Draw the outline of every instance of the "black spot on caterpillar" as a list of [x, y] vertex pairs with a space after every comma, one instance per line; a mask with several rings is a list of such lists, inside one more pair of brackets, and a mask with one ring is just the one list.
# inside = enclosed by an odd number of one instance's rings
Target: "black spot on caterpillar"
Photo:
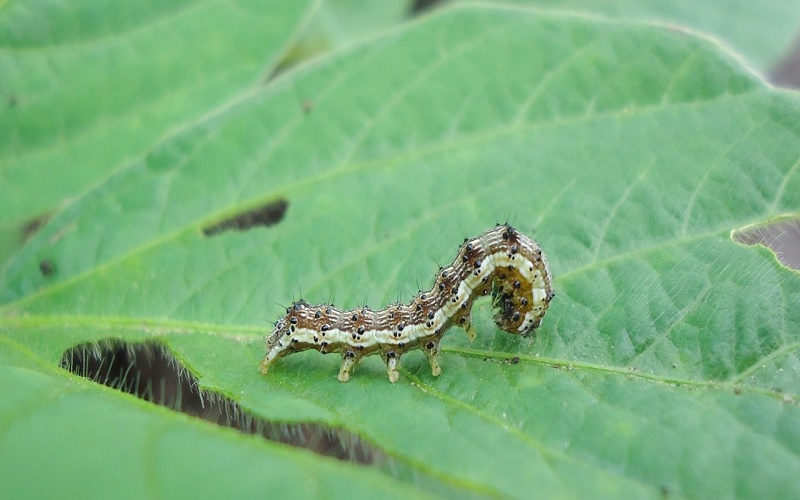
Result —
[[351, 371], [363, 357], [378, 353], [385, 360], [390, 381], [394, 383], [399, 377], [397, 366], [401, 355], [412, 349], [420, 349], [427, 355], [434, 377], [440, 374], [439, 343], [445, 332], [454, 324], [463, 327], [471, 341], [476, 335], [471, 322], [470, 313], [475, 299], [491, 293], [495, 323], [506, 332], [528, 336], [540, 323], [554, 295], [549, 268], [544, 254], [534, 240], [508, 225], [498, 225], [477, 237], [465, 240], [453, 262], [440, 270], [430, 291], [421, 292], [408, 304], [398, 304], [376, 311], [365, 307], [344, 311], [325, 305], [312, 305], [302, 300], [291, 304], [267, 340], [267, 352], [260, 365], [261, 373], [266, 374], [270, 366], [280, 358], [296, 352], [312, 349], [325, 353], [340, 352], [343, 358], [338, 378], [343, 382], [349, 380]]

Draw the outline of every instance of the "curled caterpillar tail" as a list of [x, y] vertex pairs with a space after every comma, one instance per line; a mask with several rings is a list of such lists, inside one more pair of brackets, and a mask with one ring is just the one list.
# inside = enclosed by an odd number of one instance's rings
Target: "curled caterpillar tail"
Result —
[[397, 368], [401, 356], [407, 351], [419, 348], [424, 352], [430, 363], [433, 376], [441, 374], [439, 359], [439, 343], [445, 332], [454, 325], [464, 328], [471, 341], [476, 336], [470, 315], [475, 298], [491, 294], [495, 323], [506, 332], [528, 336], [538, 327], [554, 295], [550, 273], [545, 255], [532, 239], [508, 225], [500, 225], [488, 230], [478, 237], [467, 240], [462, 244], [452, 264], [439, 270], [431, 290], [419, 294], [408, 304], [396, 304], [380, 310], [373, 310], [367, 307], [343, 311], [329, 305], [313, 305], [301, 300], [290, 305], [267, 340], [267, 352], [260, 365], [261, 374], [266, 374], [270, 366], [281, 358], [295, 352], [314, 349], [324, 354], [338, 352], [343, 358], [338, 377], [341, 382], [348, 381], [352, 371], [363, 357], [379, 353], [386, 363], [389, 380], [393, 383], [400, 377]]

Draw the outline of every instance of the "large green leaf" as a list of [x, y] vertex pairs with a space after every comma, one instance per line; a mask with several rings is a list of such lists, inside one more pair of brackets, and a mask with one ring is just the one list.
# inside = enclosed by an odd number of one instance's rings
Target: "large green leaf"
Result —
[[[715, 44], [696, 36], [654, 25], [499, 7], [448, 9], [290, 72], [158, 143], [142, 159], [121, 165], [37, 232], [3, 269], [1, 302], [3, 377], [0, 465], [10, 471], [20, 448], [29, 449], [30, 464], [46, 456], [82, 485], [102, 480], [83, 474], [71, 458], [80, 443], [125, 462], [124, 481], [160, 484], [147, 469], [152, 458], [137, 448], [145, 435], [153, 447], [184, 455], [163, 459], [165, 477], [210, 469], [232, 475], [225, 491], [279, 483], [282, 471], [269, 463], [315, 464], [295, 471], [340, 495], [355, 476], [364, 489], [392, 488], [406, 481], [412, 489], [505, 496], [658, 496], [663, 495], [796, 497], [800, 492], [800, 359], [800, 278], [764, 248], [742, 246], [731, 239], [732, 230], [797, 214], [800, 202], [800, 98], [768, 87]], [[421, 353], [405, 355], [401, 381], [391, 386], [378, 359], [370, 358], [345, 385], [336, 380], [338, 357], [309, 352], [287, 357], [262, 378], [257, 369], [270, 323], [293, 298], [381, 306], [429, 285], [437, 261], [450, 260], [463, 236], [472, 236], [508, 215], [520, 230], [535, 236], [549, 257], [558, 294], [533, 341], [496, 330], [485, 302], [474, 311], [479, 337], [472, 345], [456, 330], [443, 342], [443, 375], [433, 378]], [[65, 350], [77, 344], [108, 339], [160, 342], [208, 389], [231, 398], [253, 415], [288, 424], [311, 422], [356, 434], [390, 458], [404, 474], [346, 466], [192, 422], [185, 417], [113, 394], [56, 368]], [[277, 225], [205, 236], [203, 230], [230, 216], [277, 201], [288, 201], [288, 212]], [[23, 476], [44, 488], [52, 468], [44, 464]], [[47, 446], [70, 435], [75, 447]], [[216, 481], [216, 475], [200, 475], [197, 485]], [[18, 481], [1, 486], [18, 494]]]

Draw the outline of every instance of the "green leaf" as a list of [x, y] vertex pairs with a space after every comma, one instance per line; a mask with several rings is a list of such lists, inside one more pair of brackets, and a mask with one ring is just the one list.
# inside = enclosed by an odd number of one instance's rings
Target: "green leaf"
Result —
[[19, 247], [36, 218], [52, 214], [126, 164], [144, 155], [152, 144], [166, 133], [186, 127], [214, 107], [223, 105], [248, 86], [258, 86], [308, 9], [309, 2], [218, 1], [176, 0], [165, 2], [101, 2], [78, 0], [67, 3], [46, 0], [33, 2], [5, 2], [0, 5], [0, 132], [0, 199], [4, 200], [0, 218], [0, 262]]
[[[732, 230], [797, 215], [800, 207], [800, 98], [771, 88], [708, 39], [655, 25], [504, 7], [449, 8], [279, 76], [257, 92], [244, 89], [234, 105], [218, 108], [155, 145], [140, 159], [122, 163], [40, 229], [3, 269], [0, 302], [3, 375], [0, 444], [2, 470], [19, 470], [13, 450], [28, 449], [30, 464], [45, 456], [80, 484], [105, 484], [70, 465], [74, 450], [84, 442], [95, 454], [125, 461], [125, 480], [146, 495], [164, 485], [146, 470], [156, 449], [166, 478], [202, 471], [193, 485], [199, 489], [226, 474], [226, 494], [313, 483], [321, 487], [300, 493], [344, 496], [346, 484], [376, 492], [401, 485], [421, 491], [498, 496], [654, 497], [667, 495], [688, 496], [797, 497], [800, 493], [800, 307], [800, 277], [766, 249], [733, 242]], [[257, 373], [270, 323], [294, 297], [352, 307], [366, 302], [377, 308], [430, 285], [437, 261], [448, 262], [460, 242], [508, 216], [519, 229], [535, 237], [549, 257], [557, 294], [533, 341], [498, 332], [484, 302], [473, 311], [479, 336], [472, 345], [456, 330], [443, 341], [443, 374], [436, 379], [419, 351], [404, 356], [401, 381], [390, 385], [379, 359], [369, 358], [345, 385], [336, 380], [339, 357], [307, 352], [284, 358], [265, 377]], [[160, 343], [211, 392], [225, 395], [256, 416], [283, 423], [314, 423], [355, 434], [389, 457], [403, 474], [342, 464], [219, 429], [111, 392], [56, 368], [65, 351], [76, 344], [108, 340]], [[206, 236], [203, 231], [241, 212], [272, 206], [279, 200], [289, 203], [285, 216], [271, 226]], [[41, 466], [21, 477], [44, 484], [53, 467]], [[303, 479], [280, 481], [283, 464]], [[68, 434], [74, 447], [50, 446]], [[1, 486], [17, 497], [23, 483]]]

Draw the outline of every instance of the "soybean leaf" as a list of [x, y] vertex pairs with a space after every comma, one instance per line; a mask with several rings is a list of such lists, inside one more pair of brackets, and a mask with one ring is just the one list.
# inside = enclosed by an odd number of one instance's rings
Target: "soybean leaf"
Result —
[[[103, 413], [107, 399], [125, 419], [134, 411], [85, 381], [73, 395], [71, 375], [54, 368], [68, 348], [88, 341], [155, 342], [165, 347], [211, 393], [226, 395], [251, 415], [286, 424], [312, 422], [356, 435], [390, 458], [395, 469], [363, 470], [365, 488], [391, 487], [397, 480], [423, 490], [522, 497], [534, 491], [543, 496], [798, 496], [800, 413], [797, 405], [800, 278], [765, 248], [739, 245], [730, 237], [735, 230], [797, 215], [800, 204], [800, 149], [797, 95], [772, 89], [716, 44], [701, 37], [656, 25], [514, 8], [485, 6], [447, 9], [279, 76], [266, 87], [160, 142], [144, 158], [123, 165], [44, 226], [4, 268], [2, 302], [4, 353], [53, 387], [41, 395]], [[364, 363], [346, 385], [336, 381], [337, 357], [308, 352], [288, 357], [262, 378], [257, 369], [269, 323], [294, 296], [351, 308], [365, 301], [377, 308], [429, 285], [437, 261], [450, 260], [461, 238], [478, 233], [508, 214], [519, 229], [535, 236], [549, 257], [558, 294], [533, 342], [496, 330], [485, 303], [474, 310], [480, 337], [472, 344], [454, 332], [444, 342], [443, 374], [435, 379], [418, 351], [403, 357], [404, 376], [392, 387], [376, 358]], [[3, 439], [33, 440], [25, 431], [34, 421], [52, 424], [56, 416], [25, 403], [25, 384], [4, 387], [8, 424]], [[198, 424], [141, 404], [143, 418], [183, 431]], [[259, 447], [256, 456], [275, 461], [267, 446], [203, 427], [209, 440]], [[281, 206], [288, 207], [265, 227], [222, 222], [245, 212], [244, 221]], [[314, 467], [307, 476], [332, 482], [330, 471]], [[77, 429], [114, 429], [102, 420]]]

